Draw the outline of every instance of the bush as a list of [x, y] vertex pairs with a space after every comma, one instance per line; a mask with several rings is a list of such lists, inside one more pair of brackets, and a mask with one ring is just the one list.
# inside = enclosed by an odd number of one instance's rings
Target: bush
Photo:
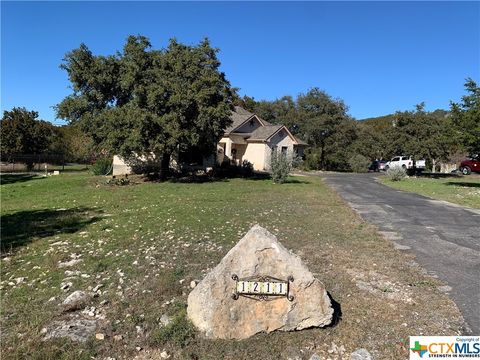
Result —
[[360, 154], [354, 154], [348, 161], [350, 168], [353, 172], [359, 173], [363, 173], [367, 172], [369, 167], [371, 163], [371, 161], [364, 156]]
[[91, 168], [91, 172], [95, 175], [108, 175], [112, 170], [112, 159], [110, 158], [100, 158], [95, 161]]
[[215, 177], [224, 178], [228, 178], [241, 177], [248, 178], [253, 176], [254, 174], [253, 164], [247, 160], [244, 160], [241, 165], [232, 164], [230, 161], [225, 161], [220, 165], [215, 167], [213, 172]]
[[276, 152], [278, 151], [273, 151], [271, 156], [270, 163], [270, 168], [272, 178], [274, 182], [279, 184], [284, 183], [289, 175], [293, 168], [293, 159], [286, 154]]
[[397, 166], [396, 166], [388, 169], [386, 173], [387, 178], [388, 178], [392, 181], [400, 181], [407, 177], [407, 174], [405, 169], [401, 167]]
[[172, 320], [169, 324], [155, 331], [152, 335], [152, 342], [155, 346], [159, 345], [163, 345], [168, 342], [172, 343], [177, 346], [184, 347], [195, 337], [195, 330], [192, 323], [188, 319], [186, 315], [186, 310], [182, 309]]

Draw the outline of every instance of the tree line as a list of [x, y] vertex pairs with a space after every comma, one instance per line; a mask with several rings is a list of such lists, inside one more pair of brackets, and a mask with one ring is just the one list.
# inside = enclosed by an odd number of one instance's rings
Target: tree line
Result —
[[272, 101], [257, 101], [250, 96], [236, 97], [236, 103], [257, 114], [267, 121], [286, 125], [292, 133], [309, 143], [310, 147], [306, 151], [305, 166], [310, 169], [350, 171], [360, 162], [367, 164], [374, 159], [390, 159], [395, 155], [411, 155], [418, 159], [425, 159], [433, 167], [440, 161], [450, 161], [457, 155], [480, 154], [480, 89], [473, 79], [467, 78], [465, 84], [466, 93], [458, 103], [451, 101], [449, 111], [444, 110], [426, 111], [424, 103], [417, 104], [412, 111], [399, 111], [394, 114], [358, 121], [350, 116], [346, 104], [340, 99], [335, 99], [320, 89], [314, 88], [296, 97], [288, 96]]
[[161, 176], [166, 177], [171, 155], [176, 151], [186, 151], [190, 149], [207, 156], [214, 153], [216, 144], [230, 122], [230, 113], [234, 105], [240, 105], [270, 122], [286, 125], [292, 133], [308, 143], [304, 166], [310, 169], [354, 171], [355, 164], [406, 153], [433, 162], [444, 161], [457, 152], [480, 154], [480, 89], [472, 79], [467, 79], [465, 86], [467, 94], [457, 103], [451, 102], [449, 111], [426, 112], [424, 104], [418, 104], [413, 111], [404, 111], [378, 118], [358, 121], [348, 114], [348, 107], [343, 100], [333, 98], [323, 90], [314, 88], [295, 97], [287, 96], [271, 101], [257, 101], [252, 97], [238, 95], [238, 89], [232, 87], [220, 69], [220, 62], [217, 57], [218, 49], [211, 47], [208, 38], [193, 46], [182, 44], [172, 39], [165, 49], [155, 50], [145, 36], [129, 36], [121, 52], [111, 55], [94, 55], [85, 44], [67, 53], [60, 66], [67, 73], [73, 92], [55, 106], [56, 117], [67, 121], [69, 125], [58, 127], [37, 118], [39, 113], [18, 107], [4, 113], [0, 125], [2, 154], [36, 153], [45, 152], [65, 154], [69, 161], [83, 161], [102, 155], [120, 154], [129, 162], [140, 156], [154, 156], [162, 162]]

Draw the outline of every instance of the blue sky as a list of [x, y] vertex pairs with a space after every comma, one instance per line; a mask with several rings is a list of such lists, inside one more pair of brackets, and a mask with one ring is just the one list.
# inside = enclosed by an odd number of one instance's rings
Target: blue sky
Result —
[[213, 46], [220, 48], [222, 67], [232, 85], [241, 89], [240, 93], [259, 99], [273, 99], [286, 95], [295, 95], [317, 86], [334, 97], [342, 98], [348, 105], [350, 114], [359, 119], [391, 113], [397, 110], [411, 110], [418, 102], [425, 101], [428, 109], [447, 108], [450, 100], [458, 101], [465, 92], [463, 86], [466, 76], [480, 82], [480, 2], [190, 2], [1, 2], [1, 112], [17, 105], [40, 112], [40, 117], [58, 124], [52, 107], [70, 93], [67, 74], [58, 68], [65, 53], [84, 42], [95, 54], [111, 54], [121, 49], [128, 34], [141, 34], [150, 38], [154, 48], [163, 48], [172, 37], [189, 44], [194, 44], [208, 36]]

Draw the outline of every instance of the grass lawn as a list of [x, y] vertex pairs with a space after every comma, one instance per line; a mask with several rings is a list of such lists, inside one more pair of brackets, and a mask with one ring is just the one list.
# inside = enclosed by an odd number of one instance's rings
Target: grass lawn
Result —
[[[161, 351], [165, 350], [175, 359], [281, 359], [295, 354], [307, 360], [315, 351], [321, 358], [342, 359], [358, 348], [366, 348], [377, 359], [404, 359], [408, 357], [408, 335], [453, 335], [462, 333], [463, 321], [456, 306], [438, 287], [443, 284], [421, 271], [410, 254], [400, 252], [378, 234], [375, 228], [365, 223], [332, 191], [319, 178], [297, 177], [290, 183], [275, 186], [270, 180], [247, 180], [239, 179], [199, 184], [171, 183], [142, 183], [121, 187], [105, 186], [105, 178], [92, 176], [85, 173], [74, 173], [46, 178], [10, 178], [1, 184], [2, 248], [10, 252], [1, 262], [1, 335], [2, 359], [84, 359], [113, 357], [117, 359], [148, 358], [159, 359]], [[260, 334], [243, 341], [205, 340], [192, 331], [184, 316], [190, 281], [201, 279], [256, 222], [276, 234], [285, 246], [300, 255], [309, 268], [324, 284], [341, 309], [341, 319], [336, 326], [286, 333]], [[71, 318], [97, 319], [97, 333], [105, 334], [105, 340], [92, 339], [84, 343], [74, 343], [63, 339], [43, 341], [42, 329], [50, 327], [53, 321]], [[100, 296], [93, 298], [88, 306], [93, 311], [62, 313], [58, 305], [74, 290], [90, 291], [101, 284]], [[160, 318], [165, 314], [176, 318], [172, 325], [161, 327]], [[69, 268], [60, 268], [59, 264], [74, 259], [81, 260]], [[61, 285], [70, 282], [70, 288], [63, 290]]]
[[465, 206], [480, 209], [480, 176], [474, 174], [469, 176], [442, 178], [439, 179], [411, 177], [400, 181], [393, 182], [384, 177], [379, 178], [382, 183], [397, 189], [417, 193], [434, 199], [443, 200]]

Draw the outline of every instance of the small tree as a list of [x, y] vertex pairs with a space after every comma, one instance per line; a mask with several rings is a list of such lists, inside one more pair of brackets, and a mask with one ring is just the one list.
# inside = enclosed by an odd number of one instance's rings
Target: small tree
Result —
[[280, 184], [285, 182], [293, 168], [293, 158], [291, 154], [285, 153], [280, 153], [273, 149], [270, 160], [270, 169], [272, 178], [274, 182]]
[[451, 120], [450, 124], [453, 131], [454, 137], [464, 148], [466, 150], [472, 154], [480, 154], [480, 87], [478, 87], [475, 81], [469, 78], [466, 81], [465, 85], [468, 95], [463, 96], [461, 103], [457, 103], [451, 102]]
[[387, 170], [386, 175], [391, 181], [400, 181], [406, 178], [407, 176], [406, 170], [404, 168], [397, 166], [396, 167], [392, 167]]
[[[0, 122], [1, 155], [25, 154], [36, 154], [43, 153], [47, 151], [54, 138], [56, 133], [53, 125], [47, 122], [38, 119], [38, 112], [34, 111], [29, 111], [25, 108], [19, 108], [15, 107], [10, 111], [4, 111], [3, 117]], [[33, 159], [26, 161], [27, 168], [31, 169], [33, 165]]]

